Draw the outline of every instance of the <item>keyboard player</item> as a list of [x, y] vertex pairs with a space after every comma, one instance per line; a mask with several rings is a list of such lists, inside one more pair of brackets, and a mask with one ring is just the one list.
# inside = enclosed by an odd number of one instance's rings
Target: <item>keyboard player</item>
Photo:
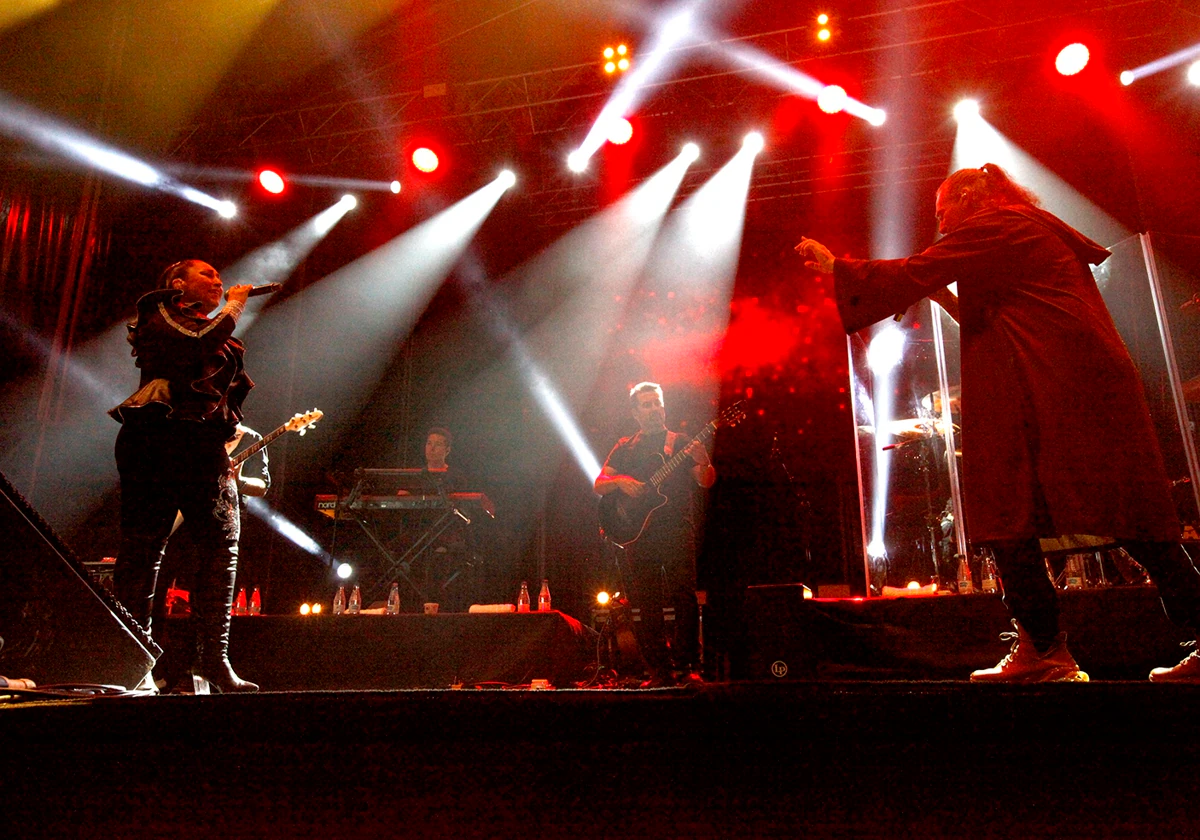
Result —
[[[473, 599], [475, 576], [471, 574], [474, 558], [466, 530], [456, 525], [444, 531], [426, 551], [423, 573], [425, 589], [444, 611], [465, 611]], [[428, 430], [424, 447], [425, 465], [420, 492], [426, 495], [447, 495], [463, 491], [467, 485], [463, 474], [447, 462], [452, 446], [452, 433], [444, 427], [434, 426]], [[397, 542], [397, 549], [425, 531], [438, 515], [438, 511], [411, 511]], [[410, 495], [417, 490], [401, 488], [396, 495]]]

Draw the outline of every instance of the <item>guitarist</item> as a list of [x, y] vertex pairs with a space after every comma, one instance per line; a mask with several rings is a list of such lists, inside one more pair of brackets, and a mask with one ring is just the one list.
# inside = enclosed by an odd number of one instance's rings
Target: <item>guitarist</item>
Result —
[[[652, 512], [641, 534], [618, 553], [625, 592], [632, 608], [639, 609], [641, 620], [634, 623], [638, 646], [650, 672], [643, 688], [664, 687], [700, 679], [690, 671], [696, 660], [697, 622], [694, 507], [697, 488], [711, 488], [717, 476], [704, 445], [696, 440], [687, 446], [687, 436], [667, 430], [662, 388], [654, 382], [643, 382], [632, 387], [629, 398], [633, 416], [640, 428], [636, 435], [621, 439], [613, 448], [593, 486], [599, 496], [617, 492], [636, 498], [656, 491], [645, 481], [683, 446], [694, 462], [689, 469], [679, 469], [660, 487], [668, 502]], [[662, 610], [668, 604], [675, 608], [674, 649], [668, 649]]]

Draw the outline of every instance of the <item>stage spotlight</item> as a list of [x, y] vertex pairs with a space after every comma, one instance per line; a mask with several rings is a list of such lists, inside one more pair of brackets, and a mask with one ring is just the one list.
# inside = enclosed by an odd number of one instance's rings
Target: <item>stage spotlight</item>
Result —
[[510, 170], [505, 169], [500, 173], [497, 179], [498, 183], [505, 189], [511, 188], [516, 182], [516, 175]]
[[1200, 61], [1196, 61], [1189, 66], [1186, 76], [1189, 83], [1194, 86], [1200, 86]]
[[1084, 44], [1076, 42], [1062, 48], [1055, 59], [1055, 66], [1058, 72], [1066, 77], [1078, 74], [1087, 66], [1090, 56], [1090, 52]]
[[1127, 86], [1131, 85], [1135, 80], [1135, 76], [1133, 72], [1127, 70], [1121, 72], [1119, 78], [1122, 85]]
[[336, 571], [337, 577], [343, 580], [350, 578], [354, 572], [353, 568], [349, 563], [342, 562], [337, 565]]
[[764, 139], [760, 132], [749, 132], [744, 138], [743, 143], [743, 148], [755, 155], [764, 148]]
[[311, 606], [307, 603], [302, 603], [299, 609], [300, 615], [309, 615], [311, 611]]
[[954, 117], [959, 122], [963, 122], [976, 117], [980, 116], [980, 105], [976, 100], [966, 99], [959, 102], [954, 108]]
[[588, 163], [588, 156], [579, 150], [576, 150], [569, 155], [567, 161], [569, 169], [574, 172], [581, 173], [586, 170]]
[[617, 68], [622, 71], [626, 71], [629, 67], [630, 63], [629, 59], [625, 58], [621, 58], [617, 63]]
[[311, 615], [319, 615], [322, 611], [322, 605], [319, 603], [314, 603], [311, 607]]
[[237, 206], [230, 201], [223, 201], [218, 204], [217, 211], [221, 217], [229, 219], [234, 218], [237, 214]]
[[700, 150], [697, 144], [693, 142], [688, 142], [683, 147], [681, 151], [681, 155], [687, 163], [691, 163], [698, 159], [700, 155]]
[[346, 207], [348, 209], [354, 209], [358, 203], [356, 196], [349, 194], [344, 194], [339, 203]]
[[606, 47], [603, 52], [604, 59], [612, 59], [615, 54], [615, 50], [611, 47]]
[[437, 169], [439, 165], [439, 159], [437, 154], [431, 149], [427, 147], [419, 147], [412, 154], [412, 161], [415, 167], [422, 172], [431, 173]]
[[610, 61], [605, 63], [604, 68], [605, 72], [611, 74], [616, 71], [616, 63]]
[[869, 123], [874, 126], [881, 126], [886, 122], [887, 116], [886, 112], [881, 109], [871, 109], [867, 117]]
[[633, 132], [633, 128], [630, 122], [624, 118], [616, 118], [610, 125], [607, 137], [608, 141], [615, 145], [622, 145], [626, 143], [631, 139]]
[[390, 185], [390, 191], [394, 194], [399, 194], [401, 191], [401, 182], [397, 180], [393, 180]]
[[277, 195], [282, 193], [285, 188], [285, 183], [281, 175], [270, 169], [265, 169], [260, 171], [258, 178], [259, 183], [266, 192]]
[[817, 101], [818, 107], [824, 112], [830, 114], [834, 114], [843, 110], [846, 104], [848, 96], [845, 90], [841, 86], [835, 85], [827, 85], [822, 90], [818, 96]]
[[617, 48], [617, 54], [621, 56], [625, 56], [628, 51], [626, 45], [620, 44]]
[[817, 18], [817, 23], [822, 26], [826, 25], [829, 21], [829, 16], [824, 13], [820, 13]]
[[831, 32], [828, 28], [823, 28], [818, 31], [817, 36], [818, 40], [825, 42], [831, 39]]
[[611, 596], [606, 591], [602, 591], [597, 594], [596, 599], [597, 603], [601, 606], [605, 606], [611, 601]]

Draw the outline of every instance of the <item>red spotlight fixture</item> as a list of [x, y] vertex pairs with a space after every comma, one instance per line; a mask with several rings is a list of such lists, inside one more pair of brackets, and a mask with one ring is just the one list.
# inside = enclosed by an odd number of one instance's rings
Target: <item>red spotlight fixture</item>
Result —
[[817, 100], [818, 107], [824, 112], [830, 114], [840, 113], [845, 107], [848, 99], [847, 91], [839, 85], [828, 85], [820, 91]]
[[285, 188], [285, 182], [281, 175], [277, 172], [271, 169], [263, 169], [258, 174], [257, 180], [263, 189], [270, 194], [277, 195], [281, 194]]
[[1064, 47], [1060, 50], [1055, 60], [1055, 67], [1062, 76], [1073, 76], [1082, 71], [1087, 65], [1090, 58], [1090, 52], [1084, 44], [1076, 42]]
[[439, 167], [439, 159], [437, 154], [431, 149], [425, 146], [421, 146], [414, 150], [411, 157], [414, 166], [420, 171], [426, 173], [432, 173]]
[[615, 145], [624, 145], [632, 138], [633, 128], [630, 122], [624, 118], [617, 118], [610, 124], [607, 136], [608, 141]]

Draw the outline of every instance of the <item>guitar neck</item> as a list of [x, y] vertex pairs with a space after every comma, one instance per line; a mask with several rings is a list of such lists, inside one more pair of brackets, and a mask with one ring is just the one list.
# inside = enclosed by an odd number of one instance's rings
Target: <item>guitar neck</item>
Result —
[[716, 420], [710, 422], [694, 437], [681, 447], [657, 470], [649, 477], [649, 483], [657, 489], [685, 460], [689, 460], [690, 456], [684, 451], [693, 443], [707, 441], [713, 434], [718, 426]]
[[231, 458], [231, 467], [236, 468], [245, 461], [264, 448], [279, 437], [288, 431], [288, 424], [284, 424], [264, 437], [259, 441]]

